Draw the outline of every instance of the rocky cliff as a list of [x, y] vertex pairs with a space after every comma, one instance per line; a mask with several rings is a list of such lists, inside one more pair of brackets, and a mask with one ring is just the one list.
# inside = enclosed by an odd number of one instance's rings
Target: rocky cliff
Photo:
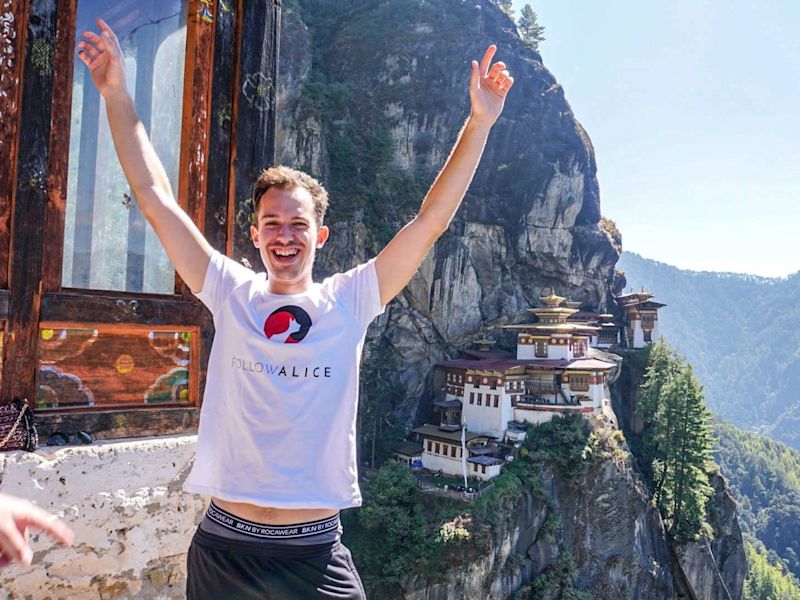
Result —
[[331, 239], [319, 258], [319, 275], [347, 268], [375, 254], [415, 211], [430, 183], [444, 162], [470, 109], [467, 88], [470, 62], [492, 41], [517, 79], [504, 113], [491, 134], [482, 162], [464, 204], [446, 235], [440, 240], [411, 284], [391, 305], [369, 333], [391, 349], [408, 402], [398, 409], [410, 423], [433, 364], [484, 330], [519, 319], [549, 289], [603, 310], [609, 303], [610, 282], [620, 250], [599, 224], [600, 206], [594, 154], [590, 140], [574, 116], [560, 85], [544, 66], [541, 57], [520, 42], [511, 19], [490, 2], [396, 0], [392, 2], [307, 0], [289, 4], [284, 10], [281, 49], [277, 161], [303, 168], [322, 178], [331, 190]]

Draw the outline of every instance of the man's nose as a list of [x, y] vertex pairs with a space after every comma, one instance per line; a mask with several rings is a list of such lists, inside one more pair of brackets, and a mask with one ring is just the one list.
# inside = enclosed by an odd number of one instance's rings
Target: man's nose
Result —
[[279, 226], [277, 234], [279, 240], [286, 240], [288, 241], [292, 239], [292, 235], [291, 224], [285, 223]]

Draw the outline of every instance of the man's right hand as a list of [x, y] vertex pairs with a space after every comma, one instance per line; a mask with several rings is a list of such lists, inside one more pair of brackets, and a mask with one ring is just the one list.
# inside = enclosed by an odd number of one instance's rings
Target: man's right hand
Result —
[[79, 56], [90, 71], [94, 83], [101, 95], [105, 96], [113, 90], [125, 88], [124, 56], [119, 42], [115, 34], [107, 24], [102, 19], [98, 19], [97, 24], [100, 30], [99, 34], [87, 31], [82, 34], [85, 39], [79, 43]]

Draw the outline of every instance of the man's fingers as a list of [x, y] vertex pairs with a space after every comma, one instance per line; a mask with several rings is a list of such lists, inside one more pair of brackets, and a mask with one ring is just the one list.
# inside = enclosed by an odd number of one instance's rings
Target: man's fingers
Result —
[[92, 43], [96, 45], [100, 44], [102, 37], [97, 34], [90, 31], [86, 31], [81, 34]]
[[79, 45], [81, 51], [85, 52], [93, 59], [97, 58], [99, 52], [92, 44], [85, 42], [80, 42]]
[[101, 19], [97, 19], [97, 23], [101, 30], [103, 35], [108, 38], [114, 48], [116, 48], [121, 55], [121, 46], [119, 41], [114, 31], [105, 21]]
[[505, 93], [506, 93], [510, 90], [514, 83], [514, 81], [513, 77], [508, 77], [504, 82], [502, 86], [501, 87], [501, 91]]
[[22, 536], [18, 530], [12, 526], [0, 528], [0, 553], [11, 561], [17, 561], [26, 564], [30, 564], [32, 559], [32, 552]]
[[487, 49], [480, 63], [480, 74], [484, 77], [488, 75], [489, 68], [492, 60], [496, 52], [496, 46], [492, 43]]
[[60, 542], [66, 545], [70, 545], [74, 539], [74, 534], [68, 526], [51, 514], [32, 505], [23, 515], [15, 515], [17, 526], [33, 527], [47, 533]]
[[503, 84], [510, 76], [509, 72], [506, 70], [504, 70], [497, 76], [496, 81], [498, 85], [498, 86], [502, 86]]
[[499, 74], [505, 70], [507, 70], [506, 64], [500, 61], [491, 66], [487, 77], [491, 79], [496, 79]]

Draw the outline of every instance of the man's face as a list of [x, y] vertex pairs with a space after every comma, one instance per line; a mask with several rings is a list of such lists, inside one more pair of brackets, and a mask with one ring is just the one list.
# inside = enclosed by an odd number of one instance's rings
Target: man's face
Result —
[[318, 228], [311, 193], [306, 188], [296, 188], [288, 190], [272, 187], [262, 196], [258, 205], [256, 226], [251, 226], [251, 235], [254, 245], [259, 249], [262, 260], [267, 270], [271, 292], [281, 294], [291, 294], [305, 292], [312, 285], [312, 269], [316, 249], [323, 246], [328, 237], [328, 228], [324, 226]]

